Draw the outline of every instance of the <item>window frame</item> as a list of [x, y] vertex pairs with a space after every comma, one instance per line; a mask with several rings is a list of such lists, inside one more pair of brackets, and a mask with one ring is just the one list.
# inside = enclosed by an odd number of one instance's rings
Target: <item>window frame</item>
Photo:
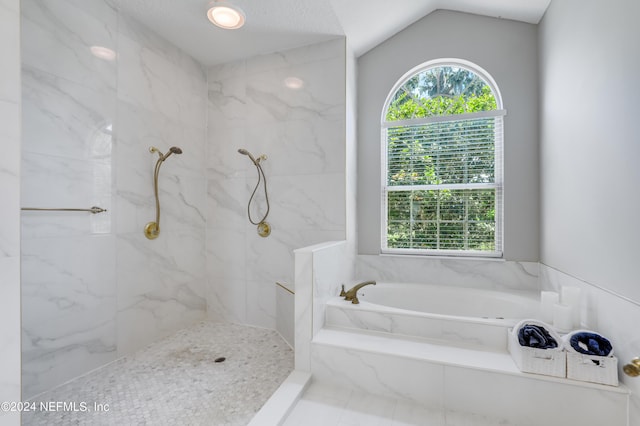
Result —
[[[422, 63], [408, 71], [397, 81], [388, 94], [384, 104], [380, 121], [381, 137], [381, 227], [380, 250], [382, 254], [439, 256], [466, 257], [473, 258], [502, 258], [504, 254], [504, 229], [503, 225], [504, 215], [504, 117], [506, 113], [499, 88], [495, 81], [489, 73], [476, 64], [466, 60], [454, 58], [441, 58]], [[486, 118], [495, 117], [500, 120], [501, 130], [494, 139], [494, 183], [489, 186], [495, 190], [496, 201], [495, 224], [495, 242], [496, 246], [494, 251], [434, 249], [397, 248], [389, 248], [387, 243], [388, 239], [388, 188], [392, 186], [388, 184], [388, 148], [387, 129], [398, 125], [419, 124], [447, 121], [459, 121], [472, 118]], [[471, 113], [428, 117], [411, 120], [386, 121], [388, 110], [395, 95], [405, 83], [416, 75], [430, 69], [445, 66], [462, 68], [475, 74], [482, 79], [492, 92], [496, 101], [496, 110]], [[474, 184], [458, 184], [453, 186], [462, 189], [467, 186], [471, 189]], [[447, 189], [445, 184], [441, 189]], [[438, 185], [424, 185], [431, 187]], [[396, 187], [392, 191], [399, 191]]]

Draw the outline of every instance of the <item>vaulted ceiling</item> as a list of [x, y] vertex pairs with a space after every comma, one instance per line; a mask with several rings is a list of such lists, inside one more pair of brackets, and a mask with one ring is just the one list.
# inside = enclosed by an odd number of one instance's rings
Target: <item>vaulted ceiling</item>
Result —
[[237, 30], [223, 30], [212, 25], [206, 18], [208, 0], [117, 0], [118, 5], [123, 12], [135, 18], [204, 64], [212, 65], [301, 46], [345, 35], [355, 52], [359, 56], [406, 27], [437, 9], [453, 10], [538, 24], [551, 0], [325, 0], [227, 0], [243, 9], [246, 15], [246, 26]]

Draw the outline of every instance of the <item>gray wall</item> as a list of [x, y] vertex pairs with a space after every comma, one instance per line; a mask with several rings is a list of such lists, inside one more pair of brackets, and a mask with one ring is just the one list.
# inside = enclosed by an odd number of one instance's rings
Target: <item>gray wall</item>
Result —
[[637, 164], [640, 154], [640, 142], [635, 124], [640, 116], [637, 79], [640, 62], [640, 26], [636, 23], [640, 12], [640, 3], [636, 0], [612, 0], [608, 2], [575, 0], [553, 1], [540, 27], [541, 113], [541, 178], [542, 198], [541, 221], [541, 262], [571, 275], [639, 302], [640, 292], [637, 276], [637, 264], [640, 254], [638, 219], [640, 208], [640, 169]]
[[[564, 285], [580, 286], [585, 294], [586, 328], [598, 330], [612, 340], [620, 367], [640, 353], [640, 340], [637, 330], [637, 322], [640, 315], [640, 286], [637, 279], [637, 264], [640, 254], [638, 243], [637, 213], [640, 209], [640, 170], [636, 164], [640, 155], [640, 142], [634, 126], [640, 113], [636, 80], [640, 63], [640, 51], [637, 46], [640, 35], [637, 18], [640, 14], [640, 3], [636, 0], [612, 0], [606, 3], [594, 0], [561, 0], [552, 3], [539, 27], [541, 108], [541, 275], [545, 288], [548, 282], [555, 290]], [[631, 389], [629, 425], [640, 424], [640, 381], [620, 373], [620, 380]]]
[[358, 59], [358, 214], [359, 254], [378, 254], [380, 249], [380, 119], [385, 100], [393, 85], [410, 69], [426, 61], [439, 58], [460, 58], [476, 63], [490, 74], [499, 86], [508, 115], [505, 119], [505, 157], [504, 258], [512, 260], [537, 261], [539, 251], [538, 118], [537, 29], [535, 25], [446, 11], [436, 11], [402, 31]]

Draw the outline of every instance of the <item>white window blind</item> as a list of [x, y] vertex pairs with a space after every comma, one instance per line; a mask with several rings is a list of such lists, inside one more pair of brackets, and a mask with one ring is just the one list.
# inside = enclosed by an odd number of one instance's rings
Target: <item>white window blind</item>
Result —
[[428, 252], [437, 254], [502, 256], [502, 150], [504, 109], [456, 115], [427, 117], [383, 123], [383, 137], [385, 141], [383, 199], [385, 218], [382, 247], [383, 252]]

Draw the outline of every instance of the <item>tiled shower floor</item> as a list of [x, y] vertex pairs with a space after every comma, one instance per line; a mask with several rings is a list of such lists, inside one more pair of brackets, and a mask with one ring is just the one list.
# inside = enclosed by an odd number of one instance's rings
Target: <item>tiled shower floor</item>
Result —
[[[35, 398], [34, 402], [46, 401], [53, 410], [22, 413], [22, 425], [119, 425], [195, 425], [219, 426], [228, 425], [246, 425], [293, 369], [293, 351], [275, 331], [230, 324], [203, 322], [149, 346], [144, 349]], [[220, 357], [226, 357], [224, 362], [213, 362]]]

